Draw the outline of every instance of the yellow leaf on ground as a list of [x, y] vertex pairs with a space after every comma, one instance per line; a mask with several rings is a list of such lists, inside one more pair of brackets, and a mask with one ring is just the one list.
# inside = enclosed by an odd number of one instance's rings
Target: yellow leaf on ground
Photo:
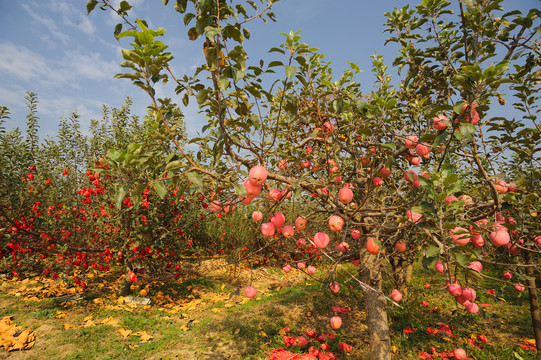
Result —
[[129, 336], [131, 333], [132, 335], [132, 330], [127, 330], [123, 328], [121, 329], [119, 329], [118, 332], [125, 338]]
[[236, 305], [234, 304], [228, 303], [224, 305], [224, 307], [229, 308], [233, 307]]
[[397, 347], [393, 345], [392, 347], [391, 345], [391, 351], [394, 355], [395, 354], [398, 352], [398, 347]]
[[226, 285], [227, 284], [222, 284], [221, 288], [219, 288], [223, 291]]
[[132, 334], [135, 335], [140, 336], [141, 342], [146, 342], [153, 338], [154, 337], [150, 335], [144, 331], [142, 331]]
[[67, 314], [66, 316], [66, 313], [59, 311], [57, 311], [56, 314], [55, 318], [56, 317], [57, 319], [61, 319], [66, 318]]
[[77, 326], [73, 324], [65, 323], [67, 324], [63, 324], [63, 326], [65, 330], [73, 328], [77, 328]]
[[114, 317], [109, 317], [104, 319], [99, 323], [106, 325], [117, 326], [119, 326], [119, 320], [112, 318]]
[[264, 337], [268, 337], [268, 336], [262, 329], [259, 333], [260, 336]]
[[90, 321], [93, 320], [93, 316], [88, 316], [84, 318], [83, 321], [84, 322]]
[[93, 303], [98, 304], [103, 304], [103, 299], [101, 298], [95, 298], [94, 300], [93, 298]]
[[224, 310], [220, 308], [214, 308], [210, 310], [213, 312], [216, 313], [220, 313]]
[[235, 329], [233, 333], [234, 335], [238, 335], [240, 333], [240, 329], [238, 328], [236, 329]]

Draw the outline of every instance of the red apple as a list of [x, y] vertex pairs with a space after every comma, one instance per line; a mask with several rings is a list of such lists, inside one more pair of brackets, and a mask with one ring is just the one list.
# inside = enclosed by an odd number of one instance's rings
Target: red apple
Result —
[[352, 229], [351, 232], [351, 236], [354, 240], [358, 240], [361, 236], [361, 234], [360, 230], [356, 229]]
[[395, 243], [395, 249], [399, 252], [404, 252], [406, 249], [406, 244], [400, 240]]
[[329, 222], [329, 227], [331, 230], [332, 231], [340, 231], [342, 228], [344, 224], [344, 221], [340, 216], [336, 215], [332, 215], [329, 219], [328, 224]]
[[405, 137], [405, 145], [408, 149], [412, 149], [416, 147], [418, 139], [418, 137], [414, 135], [410, 135]]
[[278, 229], [283, 227], [285, 223], [285, 216], [280, 212], [276, 212], [272, 218], [271, 219], [271, 223], [276, 227], [274, 228], [278, 228]]
[[330, 239], [329, 240], [329, 236], [322, 232], [319, 232], [315, 234], [313, 241], [316, 246], [317, 247], [322, 249], [326, 247], [329, 243]]
[[307, 220], [307, 219], [302, 216], [300, 216], [296, 219], [295, 224], [295, 228], [299, 231], [301, 231], [305, 229], [306, 228]]
[[402, 298], [403, 296], [401, 292], [396, 289], [393, 289], [391, 293], [391, 299], [396, 302], [399, 302]]
[[445, 130], [447, 127], [447, 125], [441, 121], [448, 121], [448, 119], [445, 115], [441, 114], [434, 118], [433, 119], [433, 127], [437, 130]]
[[375, 243], [373, 238], [371, 237], [370, 236], [367, 240], [366, 247], [368, 252], [375, 255], [379, 253], [379, 246]]
[[256, 295], [257, 291], [255, 287], [251, 286], [247, 286], [244, 290], [245, 295], [249, 298], [254, 298]]
[[261, 221], [263, 217], [263, 216], [262, 212], [258, 211], [254, 211], [252, 214], [252, 219], [257, 222]]
[[508, 244], [510, 241], [510, 237], [508, 231], [500, 228], [496, 231], [492, 232], [490, 235], [490, 240], [493, 245], [497, 247]]
[[338, 196], [339, 200], [342, 204], [347, 204], [351, 202], [353, 198], [353, 194], [352, 189], [343, 187], [343, 188], [339, 190]]
[[373, 180], [373, 185], [377, 187], [383, 185], [384, 183], [383, 179], [379, 177], [375, 177]]
[[286, 225], [288, 226], [284, 226], [282, 230], [282, 233], [284, 237], [289, 238], [293, 237], [295, 234], [295, 230], [292, 226]]
[[266, 223], [262, 224], [261, 229], [263, 236], [270, 237], [274, 235], [276, 230], [274, 225], [270, 222], [268, 223]]
[[342, 323], [342, 321], [340, 317], [339, 316], [335, 316], [331, 318], [330, 322], [331, 326], [333, 329], [337, 329], [341, 327]]
[[261, 185], [266, 181], [267, 177], [267, 170], [262, 166], [258, 165], [253, 167], [249, 170], [250, 181], [256, 185]]

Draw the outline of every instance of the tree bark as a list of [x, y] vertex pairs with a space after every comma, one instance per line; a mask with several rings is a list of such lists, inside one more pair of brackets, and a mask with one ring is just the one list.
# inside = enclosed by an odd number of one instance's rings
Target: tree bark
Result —
[[411, 281], [412, 274], [413, 270], [413, 256], [409, 255], [401, 255], [393, 256], [389, 258], [393, 271], [393, 278], [395, 281], [397, 290], [399, 290], [405, 298], [407, 298], [408, 292], [408, 285]]
[[[541, 356], [541, 318], [539, 309], [539, 305], [537, 291], [535, 280], [535, 275], [533, 267], [526, 267], [526, 272], [532, 279], [527, 280], [528, 289], [530, 304], [530, 308], [534, 338], [536, 342], [537, 353]], [[531, 253], [525, 250], [524, 257], [527, 265], [533, 265]]]
[[364, 290], [364, 303], [367, 316], [369, 338], [370, 354], [369, 360], [391, 360], [391, 349], [389, 327], [388, 322], [386, 301], [381, 292], [382, 279], [380, 266], [376, 263], [376, 257], [363, 250], [361, 253], [361, 258], [359, 270], [359, 279], [373, 288], [378, 292], [368, 289]]

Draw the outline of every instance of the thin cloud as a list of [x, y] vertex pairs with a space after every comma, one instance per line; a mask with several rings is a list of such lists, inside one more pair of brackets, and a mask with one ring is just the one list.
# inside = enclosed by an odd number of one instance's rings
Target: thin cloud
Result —
[[56, 40], [60, 40], [63, 44], [67, 44], [69, 37], [58, 29], [56, 22], [52, 19], [40, 13], [39, 14], [34, 11], [35, 7], [35, 2], [32, 6], [27, 3], [20, 4], [24, 10], [29, 14], [34, 21], [43, 26], [51, 33], [52, 37]]

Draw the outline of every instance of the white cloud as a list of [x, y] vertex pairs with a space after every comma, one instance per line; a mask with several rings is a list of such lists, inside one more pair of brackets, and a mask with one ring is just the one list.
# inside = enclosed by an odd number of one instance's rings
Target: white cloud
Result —
[[0, 45], [0, 74], [2, 74], [7, 78], [12, 78], [17, 81], [31, 81], [36, 82], [50, 86], [58, 85], [75, 87], [75, 80], [87, 79], [92, 80], [108, 80], [112, 78], [114, 74], [120, 71], [120, 67], [115, 60], [106, 61], [102, 59], [101, 53], [83, 53], [79, 51], [68, 50], [63, 58], [50, 59], [45, 58], [41, 55], [25, 47], [16, 45], [10, 42], [2, 42]]
[[20, 4], [24, 10], [29, 14], [34, 21], [43, 26], [50, 32], [55, 40], [59, 40], [66, 44], [70, 38], [66, 34], [60, 31], [57, 25], [54, 20], [40, 13], [37, 13], [34, 11], [35, 7], [35, 3], [31, 4], [25, 3]]

